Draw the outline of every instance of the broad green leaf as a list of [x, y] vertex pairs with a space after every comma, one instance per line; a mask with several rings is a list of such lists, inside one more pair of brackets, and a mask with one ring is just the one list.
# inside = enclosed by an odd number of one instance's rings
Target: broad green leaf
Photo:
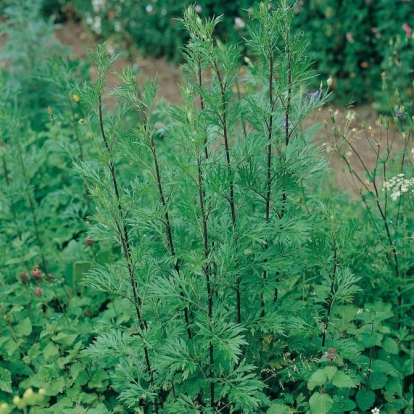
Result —
[[367, 390], [363, 388], [362, 388], [357, 392], [356, 397], [356, 401], [358, 406], [362, 411], [366, 411], [372, 407], [375, 400], [375, 393], [371, 390]]
[[86, 412], [89, 414], [104, 414], [108, 413], [109, 414], [110, 412], [105, 406], [105, 405], [101, 403], [95, 408], [90, 409]]
[[81, 406], [77, 404], [74, 409], [75, 410], [64, 410], [68, 413], [66, 414], [87, 414], [87, 409], [86, 409]]
[[30, 251], [32, 252], [27, 253], [24, 257], [14, 258], [8, 260], [4, 263], [5, 265], [20, 264], [23, 262], [26, 262], [30, 260], [34, 257], [38, 255], [38, 253], [34, 251]]
[[47, 385], [46, 382], [44, 387], [47, 391], [47, 395], [49, 395], [54, 396], [59, 394], [62, 393], [66, 386], [66, 382], [64, 376], [59, 376], [61, 377], [56, 378]]
[[104, 370], [97, 370], [92, 377], [88, 384], [88, 385], [90, 389], [94, 388], [99, 389], [105, 389], [108, 383], [108, 379], [109, 377], [106, 371]]
[[[58, 402], [52, 406], [51, 407], [53, 413], [58, 413], [62, 412], [63, 413], [65, 412], [64, 408], [71, 407], [73, 407], [73, 401], [69, 398], [65, 396], [62, 399], [58, 400]], [[73, 408], [71, 408], [70, 414], [74, 413], [73, 412]]]
[[16, 305], [14, 306], [13, 306], [11, 310], [7, 313], [9, 313], [9, 315], [13, 313], [17, 313], [24, 309], [24, 307], [20, 305]]
[[413, 360], [411, 359], [409, 359], [404, 362], [402, 373], [403, 371], [404, 377], [405, 377], [413, 374], [414, 366]]
[[389, 337], [385, 337], [387, 338], [384, 338], [381, 344], [382, 348], [387, 352], [390, 354], [397, 355], [399, 351], [398, 345], [396, 341], [393, 339]]
[[402, 399], [397, 399], [387, 403], [385, 407], [388, 408], [392, 407], [393, 408], [399, 412], [403, 409], [408, 405], [406, 400]]
[[[4, 331], [2, 331], [2, 336], [0, 338], [0, 352], [1, 350], [1, 346], [12, 337], [8, 336], [6, 336]], [[1, 351], [0, 354], [1, 356]]]
[[402, 397], [403, 392], [402, 381], [400, 377], [391, 377], [385, 386], [385, 388], [390, 394], [395, 395]]
[[47, 346], [44, 348], [43, 353], [45, 361], [46, 363], [52, 357], [59, 355], [59, 351], [58, 347], [51, 342], [49, 342]]
[[311, 390], [318, 386], [322, 386], [326, 384], [328, 380], [328, 378], [326, 374], [323, 369], [319, 369], [315, 372], [314, 372], [308, 381], [308, 389]]
[[311, 413], [316, 414], [328, 414], [333, 404], [333, 400], [332, 399], [329, 395], [325, 394], [320, 394], [319, 392], [315, 392], [311, 397], [309, 401]]
[[11, 376], [11, 372], [8, 370], [1, 367], [0, 368], [0, 390], [1, 390], [8, 393], [12, 393], [13, 391], [11, 385], [12, 385]]
[[32, 326], [31, 322], [29, 318], [26, 318], [22, 320], [14, 327], [14, 331], [17, 337], [27, 336], [31, 334], [32, 330]]
[[266, 414], [289, 414], [289, 408], [287, 405], [279, 403], [273, 403], [268, 409], [266, 412]]
[[342, 388], [352, 388], [356, 387], [356, 383], [350, 376], [346, 374], [341, 371], [338, 371], [335, 375], [332, 380], [332, 384], [337, 387]]
[[90, 405], [98, 399], [98, 398], [97, 394], [93, 393], [82, 393], [81, 395], [81, 399], [82, 403], [89, 405]]
[[336, 396], [334, 398], [334, 403], [330, 411], [331, 413], [335, 413], [342, 414], [345, 412], [351, 411], [352, 410], [356, 407], [356, 403], [353, 401], [347, 398]]
[[371, 334], [365, 333], [362, 336], [362, 342], [365, 347], [368, 348], [372, 347], [376, 345], [379, 345], [380, 336], [376, 333]]
[[392, 372], [395, 372], [396, 370], [389, 362], [378, 359], [376, 359], [372, 361], [372, 371], [375, 372], [388, 374]]
[[18, 349], [18, 345], [13, 339], [9, 338], [9, 340], [3, 345], [2, 350], [5, 350], [7, 354], [8, 357], [11, 357], [16, 350]]
[[65, 346], [71, 346], [78, 336], [78, 334], [70, 334], [63, 332], [61, 332], [53, 338], [54, 341], [59, 343]]
[[382, 373], [372, 372], [369, 379], [370, 388], [373, 390], [382, 389], [385, 385], [386, 384], [388, 379], [387, 375], [386, 375]]
[[339, 369], [335, 366], [326, 366], [324, 369], [324, 373], [325, 373], [329, 381], [331, 381], [333, 377], [334, 377], [338, 370]]

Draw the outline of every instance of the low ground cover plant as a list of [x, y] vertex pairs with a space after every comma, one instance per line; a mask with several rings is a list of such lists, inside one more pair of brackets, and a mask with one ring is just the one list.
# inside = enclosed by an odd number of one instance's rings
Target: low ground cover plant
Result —
[[[296, 10], [283, 0], [276, 6], [266, 2], [255, 5], [246, 26], [246, 45], [250, 58], [243, 63], [238, 48], [215, 39], [214, 32], [221, 18], [202, 20], [193, 6], [186, 9], [181, 22], [190, 38], [183, 50], [185, 81], [181, 88], [182, 104], [166, 108], [156, 103], [157, 79], [138, 85], [131, 67], [117, 74], [121, 84], [109, 91], [104, 82], [116, 58], [103, 43], [90, 53], [98, 74], [96, 81], [74, 82], [82, 74], [69, 64], [53, 58], [36, 78], [54, 85], [53, 105], [44, 108], [50, 119], [35, 130], [23, 119], [18, 100], [6, 99], [1, 111], [3, 164], [1, 210], [2, 263], [0, 277], [1, 330], [0, 365], [0, 413], [242, 413], [412, 413], [412, 284], [412, 116], [401, 101], [394, 113], [402, 134], [389, 136], [389, 119], [383, 118], [386, 143], [377, 154], [377, 168], [372, 171], [362, 161], [362, 173], [348, 161], [352, 140], [346, 125], [325, 125], [332, 144], [359, 183], [362, 203], [327, 190], [328, 168], [325, 156], [327, 148], [314, 142], [315, 126], [305, 129], [301, 121], [329, 100], [331, 80], [321, 79], [316, 90], [310, 87], [314, 78], [306, 38], [291, 29]], [[403, 144], [397, 164], [390, 162], [390, 144], [402, 136]], [[13, 96], [6, 76], [1, 88], [4, 96]], [[107, 107], [108, 98], [117, 100], [114, 110]]]

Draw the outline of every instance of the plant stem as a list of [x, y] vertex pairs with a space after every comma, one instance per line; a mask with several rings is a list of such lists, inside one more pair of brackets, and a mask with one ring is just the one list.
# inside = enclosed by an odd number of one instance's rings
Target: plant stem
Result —
[[[171, 256], [174, 257], [176, 256], [175, 248], [173, 240], [168, 208], [164, 194], [163, 189], [158, 159], [155, 145], [154, 140], [152, 135], [150, 141], [150, 148], [152, 155], [154, 163], [157, 184], [159, 193], [160, 201], [163, 207], [164, 212], [165, 228], [167, 237], [167, 241]], [[187, 305], [184, 309], [184, 317], [188, 338], [192, 340], [192, 335], [190, 327], [189, 317]], [[180, 273], [179, 258], [174, 263], [174, 268], [178, 275]], [[180, 293], [181, 297], [185, 297], [182, 291]]]
[[[130, 241], [128, 228], [125, 219], [126, 219], [121, 202], [117, 178], [114, 163], [111, 158], [108, 163], [108, 167], [110, 171], [118, 209], [120, 220], [124, 221], [123, 225], [115, 217], [115, 224], [117, 228], [121, 243], [123, 252], [126, 260], [134, 301], [134, 306], [137, 316], [140, 330], [143, 331], [147, 329], [147, 324], [141, 313], [142, 302], [138, 292], [137, 285], [135, 281], [134, 269], [130, 246]], [[109, 144], [104, 127], [102, 108], [102, 97], [99, 93], [98, 100], [98, 110], [100, 131], [104, 144], [109, 156], [112, 157], [112, 150]], [[149, 356], [148, 347], [144, 345], [144, 353], [145, 361], [150, 378], [150, 384], [154, 386], [154, 378]], [[154, 404], [155, 413], [158, 414], [158, 403], [155, 397]], [[141, 332], [137, 334], [143, 339]]]
[[[231, 176], [232, 172], [231, 163], [227, 117], [227, 107], [226, 92], [227, 86], [223, 81], [221, 74], [216, 61], [213, 61], [213, 65], [216, 72], [218, 81], [220, 86], [221, 106], [221, 112], [217, 114], [223, 130], [223, 137], [225, 146], [226, 162], [229, 176]], [[229, 185], [229, 196], [227, 199], [229, 203], [230, 207], [232, 223], [233, 236], [236, 252], [236, 256], [237, 258], [237, 249], [238, 239], [236, 231], [236, 214], [234, 198], [234, 182], [231, 178]], [[241, 294], [240, 289], [241, 279], [239, 274], [236, 280], [236, 302], [237, 322], [241, 324]], [[238, 268], [238, 262], [236, 258], [235, 267]]]
[[335, 238], [333, 241], [333, 262], [334, 260], [332, 272], [330, 277], [331, 281], [330, 290], [330, 297], [328, 301], [327, 308], [327, 313], [324, 325], [324, 329], [322, 335], [322, 347], [325, 347], [327, 332], [329, 323], [330, 313], [331, 315], [333, 305], [335, 301], [334, 293], [334, 285], [337, 272], [338, 257], [337, 256], [337, 244]]
[[[268, 121], [267, 125], [268, 133], [267, 142], [268, 140], [267, 149], [267, 178], [266, 185], [267, 187], [265, 199], [265, 218], [266, 224], [269, 224], [270, 217], [271, 201], [272, 170], [272, 149], [273, 127], [273, 106], [274, 108], [273, 89], [274, 55], [272, 49], [269, 52], [269, 67], [268, 65], [269, 73], [268, 87], [269, 89], [269, 102], [271, 110], [271, 114]], [[264, 309], [265, 305], [264, 300], [263, 293], [261, 293], [261, 316], [264, 317], [265, 313]], [[267, 271], [268, 270], [264, 269], [263, 274], [263, 281], [266, 282], [267, 278]], [[267, 252], [269, 245], [269, 241], [267, 237], [266, 239], [264, 248]], [[267, 262], [267, 258], [264, 261], [265, 265]]]
[[[201, 57], [199, 54], [197, 57], [197, 77], [198, 85], [201, 91], [201, 89], [203, 84], [202, 81], [202, 72], [201, 61]], [[204, 139], [204, 146], [205, 158], [208, 159], [209, 155], [207, 143], [207, 135]], [[200, 92], [199, 96], [200, 100], [200, 107], [202, 111], [206, 108], [205, 107], [204, 100]]]
[[[211, 283], [211, 269], [208, 262], [209, 258], [209, 242], [207, 216], [205, 211], [203, 185], [203, 178], [201, 166], [201, 157], [199, 153], [197, 157], [198, 177], [198, 186], [199, 200], [201, 212], [203, 228], [203, 243], [204, 257], [206, 261], [203, 268], [206, 280], [207, 297], [208, 305], [208, 316], [210, 323], [210, 330], [213, 316], [213, 303]], [[214, 376], [214, 347], [211, 341], [210, 343], [209, 348], [209, 367], [210, 389], [210, 405], [213, 409], [215, 405], [214, 397], [215, 391], [215, 385], [213, 380]]]

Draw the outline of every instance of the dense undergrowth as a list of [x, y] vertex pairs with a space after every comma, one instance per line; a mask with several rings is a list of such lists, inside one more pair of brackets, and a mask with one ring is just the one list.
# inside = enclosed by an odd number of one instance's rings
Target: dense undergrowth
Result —
[[[121, 84], [109, 91], [104, 84], [115, 58], [103, 43], [90, 53], [98, 75], [94, 82], [87, 79], [87, 65], [64, 58], [64, 51], [54, 43], [49, 23], [41, 21], [30, 6], [11, 9], [3, 28], [8, 36], [1, 58], [7, 63], [1, 79], [1, 147], [0, 250], [1, 254], [0, 281], [0, 413], [271, 413], [411, 413], [413, 409], [413, 196], [413, 118], [401, 94], [389, 109], [394, 117], [381, 116], [381, 137], [371, 135], [367, 126], [361, 125], [377, 159], [373, 170], [357, 152], [348, 123], [337, 124], [334, 116], [325, 126], [329, 148], [340, 157], [351, 173], [359, 198], [337, 193], [332, 187], [326, 159], [328, 148], [313, 143], [316, 125], [305, 130], [302, 120], [329, 100], [331, 79], [323, 79], [316, 90], [309, 87], [314, 77], [305, 37], [290, 30], [295, 10], [282, 0], [277, 7], [260, 2], [251, 13], [246, 44], [250, 57], [242, 67], [238, 49], [215, 40], [213, 32], [220, 19], [202, 20], [192, 6], [186, 10], [182, 22], [190, 38], [183, 50], [185, 81], [181, 88], [182, 104], [178, 106], [155, 102], [157, 79], [138, 86], [134, 73], [127, 67], [117, 75]], [[113, 111], [106, 105], [108, 98], [117, 100]], [[28, 34], [40, 40], [35, 44], [23, 39]]]

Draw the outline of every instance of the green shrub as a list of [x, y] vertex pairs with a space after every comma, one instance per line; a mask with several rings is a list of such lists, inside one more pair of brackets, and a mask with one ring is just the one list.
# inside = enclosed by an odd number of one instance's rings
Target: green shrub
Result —
[[[392, 313], [390, 304], [365, 301], [359, 286], [362, 276], [354, 276], [347, 265], [346, 253], [357, 232], [357, 222], [344, 220], [314, 195], [324, 168], [319, 149], [311, 143], [312, 133], [299, 128], [304, 117], [326, 101], [327, 95], [322, 89], [309, 93], [306, 84], [313, 76], [302, 37], [291, 34], [289, 27], [294, 10], [282, 2], [280, 8], [269, 11], [266, 2], [255, 9], [249, 30], [249, 47], [255, 54], [244, 77], [237, 49], [213, 41], [212, 34], [219, 19], [203, 22], [190, 6], [182, 22], [191, 35], [185, 51], [187, 82], [182, 88], [182, 106], [172, 106], [169, 125], [163, 127], [164, 142], [155, 140], [156, 128], [151, 116], [156, 92], [156, 81], [139, 88], [131, 70], [127, 68], [119, 76], [123, 83], [111, 93], [119, 98], [118, 110], [111, 114], [103, 111], [106, 93], [103, 80], [114, 59], [101, 44], [92, 55], [98, 70], [98, 81], [80, 91], [81, 101], [92, 113], [91, 122], [98, 126], [101, 156], [78, 166], [99, 208], [90, 233], [92, 238], [118, 244], [121, 258], [111, 265], [96, 265], [84, 280], [87, 288], [128, 298], [130, 307], [128, 324], [103, 329], [84, 355], [93, 362], [105, 356], [110, 362], [101, 361], [101, 369], [109, 372], [113, 386], [126, 406], [146, 412], [167, 413], [196, 412], [288, 412], [292, 410], [315, 413], [366, 411], [386, 404], [389, 411], [402, 408], [408, 413], [412, 405], [408, 388], [401, 385], [411, 371], [405, 348], [410, 338], [396, 333], [399, 316]], [[135, 125], [124, 124], [128, 114], [138, 120]], [[136, 165], [135, 175], [125, 171], [126, 165]], [[361, 301], [361, 310], [351, 303]]]
[[[161, 0], [157, 1], [138, 2], [130, 0], [120, 2], [115, 0], [86, 2], [77, 0], [73, 2], [76, 9], [83, 17], [86, 22], [99, 37], [106, 39], [110, 37], [128, 47], [137, 48], [145, 55], [160, 56], [165, 56], [176, 61], [180, 58], [180, 49], [188, 39], [188, 34], [181, 23], [183, 9], [192, 3], [186, 0], [182, 1]], [[244, 29], [244, 20], [247, 15], [246, 9], [250, 6], [250, 1], [243, 0], [227, 3], [214, 0], [202, 0], [193, 6], [200, 17], [216, 16], [223, 15], [222, 23], [215, 28], [216, 34], [220, 36], [222, 40], [230, 40], [235, 43], [241, 39], [236, 29]]]
[[[373, 2], [364, 0], [339, 2], [328, 0], [313, 0], [298, 3], [298, 13], [294, 23], [296, 29], [304, 31], [311, 41], [308, 49], [313, 55], [318, 72], [325, 76], [331, 76], [335, 79], [336, 99], [343, 103], [355, 102], [357, 105], [374, 99], [383, 99], [384, 95], [376, 93], [381, 90], [381, 72], [386, 71], [389, 77], [395, 77], [396, 72], [389, 71], [389, 60], [396, 58], [395, 53], [399, 54], [398, 59], [403, 61], [404, 73], [399, 76], [400, 81], [398, 86], [399, 90], [411, 89], [410, 97], [413, 98], [412, 89], [413, 73], [409, 69], [413, 64], [413, 44], [405, 40], [411, 38], [410, 25], [414, 17], [411, 3], [402, 1], [397, 3], [387, 0]], [[383, 110], [389, 107], [383, 105], [377, 108]]]
[[[21, 109], [6, 78], [0, 87], [5, 100], [0, 112], [3, 175], [0, 182], [6, 193], [0, 197], [1, 252], [0, 283], [0, 402], [0, 412], [65, 413], [139, 412], [144, 413], [341, 413], [412, 413], [412, 248], [412, 120], [403, 100], [394, 115], [404, 143], [402, 158], [391, 158], [388, 145], [378, 156], [376, 169], [353, 175], [362, 187], [362, 206], [343, 196], [339, 200], [327, 192], [327, 167], [323, 147], [314, 143], [315, 126], [305, 130], [301, 121], [328, 101], [330, 91], [322, 82], [316, 90], [309, 87], [314, 77], [304, 38], [290, 29], [295, 10], [283, 1], [276, 7], [261, 2], [251, 12], [252, 21], [245, 27], [252, 58], [241, 65], [240, 49], [213, 39], [220, 19], [202, 20], [190, 6], [181, 22], [190, 39], [183, 51], [185, 82], [181, 87], [182, 105], [156, 107], [156, 79], [139, 86], [131, 67], [118, 74], [120, 85], [108, 91], [104, 79], [116, 59], [103, 43], [90, 53], [97, 68], [97, 81], [74, 85], [72, 65], [56, 58], [48, 61], [39, 80], [54, 88], [53, 105], [46, 111], [50, 120], [35, 132], [22, 118]], [[350, 141], [349, 124], [332, 126], [332, 145], [347, 164]], [[117, 101], [112, 111], [107, 103], [109, 96]], [[391, 180], [401, 173], [408, 182]], [[389, 132], [389, 122], [384, 118], [384, 131]], [[387, 134], [383, 142], [397, 142]]]
[[[363, 0], [342, 2], [339, 6], [335, 0], [312, 0], [296, 3], [296, 16], [293, 22], [294, 30], [303, 31], [310, 41], [308, 50], [314, 60], [316, 71], [325, 77], [332, 76], [334, 80], [335, 100], [343, 104], [354, 103], [358, 104], [378, 100], [377, 108], [382, 110], [387, 107], [383, 102], [383, 94], [376, 94], [380, 89], [382, 72], [386, 71], [393, 78], [397, 73], [388, 71], [390, 59], [395, 59], [398, 52], [398, 59], [406, 62], [403, 66], [405, 72], [399, 76], [400, 82], [398, 88], [407, 91], [412, 98], [412, 88], [413, 74], [409, 69], [413, 64], [413, 45], [405, 40], [411, 38], [413, 15], [410, 2], [400, 1], [397, 8], [388, 0], [373, 2]], [[138, 48], [143, 55], [165, 56], [176, 61], [180, 58], [180, 48], [189, 39], [179, 20], [182, 16], [182, 10], [192, 3], [186, 0], [179, 2], [166, 0], [141, 2], [127, 0], [120, 2], [115, 0], [87, 2], [78, 0], [74, 2], [76, 8], [87, 23], [97, 35], [104, 39], [111, 37], [115, 43], [125, 44], [130, 48]], [[221, 2], [208, 0], [198, 2], [193, 6], [200, 17], [210, 17], [223, 15], [223, 20], [215, 27], [215, 35], [223, 41], [240, 44], [242, 37], [246, 35], [245, 24], [252, 1]], [[390, 19], [390, 7], [394, 11]], [[317, 88], [317, 82], [313, 86]]]

